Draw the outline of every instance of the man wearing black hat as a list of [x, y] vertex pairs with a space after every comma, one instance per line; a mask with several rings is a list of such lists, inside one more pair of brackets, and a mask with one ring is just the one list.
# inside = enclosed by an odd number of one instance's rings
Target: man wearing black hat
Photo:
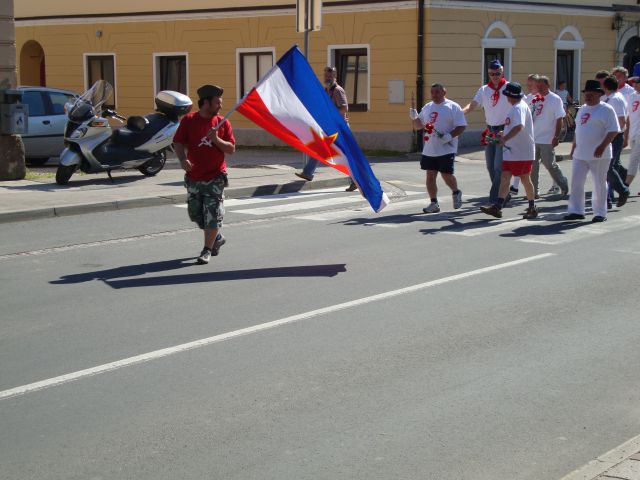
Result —
[[611, 142], [621, 132], [614, 108], [600, 100], [604, 92], [598, 80], [588, 80], [583, 91], [586, 104], [580, 108], [578, 118], [576, 118], [576, 127], [571, 154], [572, 158], [572, 168], [571, 191], [566, 220], [580, 220], [585, 218], [585, 185], [587, 173], [591, 173], [593, 184], [592, 202], [593, 222], [601, 222], [606, 221], [607, 207], [607, 174], [612, 156]]
[[226, 171], [225, 154], [233, 154], [235, 150], [235, 140], [231, 125], [218, 114], [222, 106], [223, 89], [213, 85], [204, 85], [197, 90], [199, 111], [190, 113], [184, 116], [174, 137], [174, 148], [182, 167], [185, 171], [185, 184], [188, 194], [187, 204], [189, 217], [204, 231], [204, 247], [196, 262], [202, 264], [208, 263], [212, 255], [216, 256], [226, 241], [224, 237], [219, 231], [221, 227], [224, 213], [223, 194], [226, 183]]
[[[510, 104], [502, 93], [508, 81], [504, 77], [504, 68], [498, 59], [490, 62], [488, 68], [489, 82], [478, 90], [471, 103], [464, 107], [463, 112], [467, 114], [479, 108], [484, 109], [486, 123], [490, 132], [496, 134], [504, 129], [504, 121], [510, 108]], [[490, 201], [494, 205], [498, 200], [502, 170], [502, 147], [494, 143], [488, 143], [485, 148], [486, 166], [491, 180]]]
[[502, 212], [512, 176], [519, 177], [524, 188], [529, 202], [528, 208], [523, 219], [533, 219], [537, 217], [538, 213], [535, 203], [535, 191], [531, 179], [532, 168], [535, 155], [535, 146], [533, 120], [530, 108], [523, 99], [524, 95], [520, 83], [513, 82], [507, 84], [503, 92], [511, 106], [504, 121], [505, 127], [504, 131], [499, 133], [500, 140], [499, 145], [503, 149], [503, 156], [501, 180], [498, 201], [488, 206], [481, 207], [482, 212], [498, 218], [502, 218]]

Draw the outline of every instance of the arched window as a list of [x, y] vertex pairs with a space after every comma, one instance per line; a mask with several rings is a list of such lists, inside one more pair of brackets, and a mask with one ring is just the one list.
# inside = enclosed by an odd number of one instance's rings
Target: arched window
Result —
[[488, 83], [487, 65], [493, 60], [498, 59], [504, 65], [505, 73], [505, 78], [509, 79], [511, 75], [511, 52], [516, 43], [508, 26], [503, 21], [494, 21], [486, 30], [481, 42], [482, 48], [482, 68], [483, 82]]
[[554, 43], [556, 54], [555, 77], [555, 86], [557, 89], [559, 82], [566, 82], [566, 87], [572, 97], [577, 101], [579, 100], [580, 84], [581, 58], [581, 52], [584, 47], [584, 42], [577, 28], [570, 26], [566, 26], [559, 34]]

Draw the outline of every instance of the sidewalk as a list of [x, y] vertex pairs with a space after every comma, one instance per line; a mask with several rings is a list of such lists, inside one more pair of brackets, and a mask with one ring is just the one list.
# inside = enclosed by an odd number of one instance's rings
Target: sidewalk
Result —
[[[113, 173], [114, 182], [110, 181], [105, 173], [90, 175], [74, 174], [68, 186], [60, 186], [55, 183], [55, 169], [29, 180], [0, 182], [0, 223], [86, 213], [186, 202], [186, 193], [183, 183], [184, 171], [177, 169], [165, 169], [154, 177], [145, 177], [136, 170]], [[226, 198], [237, 198], [343, 186], [348, 186], [349, 178], [330, 168], [319, 168], [313, 182], [305, 182], [294, 177], [295, 167], [283, 165], [270, 165], [247, 168], [228, 168], [230, 187], [225, 190]]]
[[639, 435], [590, 462], [586, 465], [564, 477], [560, 480], [640, 480], [640, 437]]

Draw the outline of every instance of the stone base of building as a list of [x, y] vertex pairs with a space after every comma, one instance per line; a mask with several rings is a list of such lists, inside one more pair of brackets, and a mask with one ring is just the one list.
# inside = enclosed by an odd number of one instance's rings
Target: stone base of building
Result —
[[25, 159], [25, 152], [23, 143], [21, 137], [16, 135], [0, 135], [0, 181], [9, 180], [23, 180], [26, 174]]
[[[364, 150], [387, 151], [404, 153], [414, 151], [415, 135], [412, 131], [404, 132], [398, 132], [382, 131], [378, 132], [368, 131], [355, 131], [354, 133], [360, 147]], [[258, 129], [241, 129], [234, 129], [236, 140], [239, 146], [283, 147], [285, 144], [264, 130]], [[464, 132], [459, 141], [459, 148], [471, 147], [480, 145], [480, 129], [475, 129]]]

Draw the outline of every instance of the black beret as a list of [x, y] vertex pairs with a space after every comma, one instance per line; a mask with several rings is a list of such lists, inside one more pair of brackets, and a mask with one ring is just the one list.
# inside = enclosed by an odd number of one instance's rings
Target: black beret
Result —
[[223, 90], [221, 87], [213, 85], [204, 85], [197, 90], [197, 92], [199, 99], [215, 97], [221, 97], [223, 94]]

